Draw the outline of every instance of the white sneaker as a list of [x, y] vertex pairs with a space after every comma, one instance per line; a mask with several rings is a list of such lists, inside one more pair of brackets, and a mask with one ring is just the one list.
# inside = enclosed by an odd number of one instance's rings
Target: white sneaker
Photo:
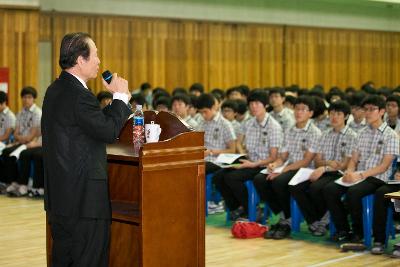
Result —
[[7, 193], [17, 190], [19, 187], [18, 183], [14, 182], [13, 182], [7, 187], [6, 191]]

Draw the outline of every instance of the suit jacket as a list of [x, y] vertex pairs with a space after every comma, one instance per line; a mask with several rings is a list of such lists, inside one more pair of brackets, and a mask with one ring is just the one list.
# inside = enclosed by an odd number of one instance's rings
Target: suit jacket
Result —
[[106, 143], [114, 143], [132, 110], [121, 100], [113, 100], [109, 106], [102, 110], [95, 96], [87, 89], [72, 75], [67, 72], [63, 71], [58, 79], [53, 82], [48, 88], [44, 99], [42, 120], [41, 124], [43, 140], [43, 151], [45, 182], [45, 210], [51, 214], [79, 218], [84, 217], [110, 219], [111, 213], [108, 185], [106, 150]]

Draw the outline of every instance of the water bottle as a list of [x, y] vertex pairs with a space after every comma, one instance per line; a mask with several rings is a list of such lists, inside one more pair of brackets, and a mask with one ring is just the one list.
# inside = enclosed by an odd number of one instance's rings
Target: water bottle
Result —
[[136, 109], [134, 113], [133, 122], [133, 141], [134, 147], [137, 151], [138, 150], [143, 146], [144, 140], [144, 116], [141, 105], [136, 105]]

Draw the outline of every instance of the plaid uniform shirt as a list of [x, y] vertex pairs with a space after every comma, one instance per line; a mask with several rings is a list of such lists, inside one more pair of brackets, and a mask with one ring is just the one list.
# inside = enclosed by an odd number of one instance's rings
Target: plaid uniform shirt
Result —
[[199, 123], [194, 119], [190, 116], [188, 116], [182, 120], [186, 121], [185, 122], [195, 130], [198, 130], [199, 128]]
[[238, 121], [234, 120], [229, 122], [231, 123], [234, 130], [236, 136], [240, 136], [238, 135], [242, 134], [242, 126]]
[[273, 148], [280, 148], [282, 144], [283, 140], [283, 133], [282, 128], [278, 122], [271, 116], [267, 113], [265, 116], [264, 120], [259, 124], [255, 118], [250, 119], [247, 123], [243, 125], [242, 130], [244, 137], [244, 142], [246, 146], [248, 157], [251, 161], [265, 160], [269, 157], [270, 149]]
[[[223, 149], [227, 149], [230, 142], [236, 140], [236, 136], [234, 132], [233, 128], [230, 122], [223, 117], [219, 111], [211, 121], [207, 121], [203, 120], [199, 125], [199, 129], [205, 132], [204, 139], [205, 137], [205, 147], [209, 150]], [[215, 162], [217, 156], [213, 155], [208, 155], [204, 160], [211, 162]]]
[[[282, 153], [287, 152], [289, 153], [288, 158], [289, 164], [302, 160], [306, 151], [311, 151], [309, 152], [316, 153], [312, 149], [312, 147], [316, 147], [316, 144], [318, 144], [320, 136], [321, 136], [321, 131], [313, 124], [311, 120], [309, 120], [304, 128], [300, 129], [295, 126], [289, 129], [285, 134], [284, 143], [283, 147], [280, 152]], [[312, 162], [310, 166], [312, 166]]]
[[330, 129], [324, 132], [315, 147], [311, 149], [317, 153], [321, 154], [323, 159], [326, 160], [342, 161], [346, 157], [351, 157], [355, 146], [357, 135], [349, 126], [345, 126], [340, 132], [335, 132], [334, 129]]
[[295, 120], [293, 111], [287, 108], [284, 108], [281, 112], [277, 113], [273, 111], [270, 112], [270, 114], [281, 126], [284, 132], [285, 132], [289, 129], [295, 125]]
[[16, 126], [18, 126], [20, 135], [25, 136], [29, 135], [31, 128], [36, 127], [40, 128], [41, 118], [42, 114], [42, 110], [34, 104], [28, 109], [22, 109], [22, 111], [17, 114], [16, 122]]
[[16, 122], [16, 118], [13, 112], [7, 107], [1, 112], [0, 113], [0, 135], [4, 135], [6, 131], [6, 130], [10, 128], [15, 129]]
[[[357, 171], [364, 171], [375, 167], [381, 164], [382, 160], [385, 155], [399, 155], [399, 138], [393, 129], [390, 128], [386, 122], [383, 122], [378, 129], [374, 129], [369, 126], [360, 132], [358, 136], [358, 141], [356, 145], [355, 151], [359, 153], [359, 161], [357, 167]], [[384, 181], [387, 181], [392, 173], [392, 165], [386, 171], [380, 174], [375, 176], [375, 177]]]
[[358, 134], [362, 131], [360, 130], [362, 130], [367, 127], [367, 124], [365, 119], [364, 119], [358, 124], [353, 120], [355, 119], [350, 120], [350, 118], [347, 124], [352, 130]]
[[322, 131], [320, 132], [325, 132], [326, 130], [331, 129], [330, 121], [329, 116], [326, 116], [325, 118], [320, 121], [318, 121], [314, 119], [313, 120], [314, 125]]

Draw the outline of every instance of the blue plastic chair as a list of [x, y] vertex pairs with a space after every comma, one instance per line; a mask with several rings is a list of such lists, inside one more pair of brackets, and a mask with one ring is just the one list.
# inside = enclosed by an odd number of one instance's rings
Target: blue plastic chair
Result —
[[300, 226], [304, 218], [298, 205], [296, 201], [292, 196], [290, 200], [291, 218], [291, 223], [292, 231], [295, 232], [299, 232], [300, 230]]

